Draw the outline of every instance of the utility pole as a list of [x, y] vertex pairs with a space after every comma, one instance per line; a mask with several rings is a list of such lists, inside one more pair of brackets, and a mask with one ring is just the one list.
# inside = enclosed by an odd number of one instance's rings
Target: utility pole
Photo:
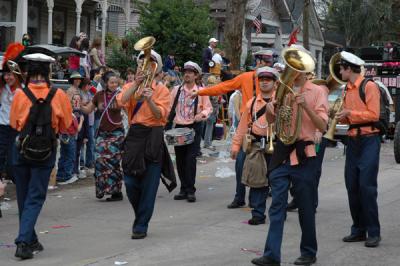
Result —
[[310, 6], [312, 3], [312, 1], [310, 0], [304, 0], [303, 20], [302, 22], [303, 30], [303, 46], [308, 50], [310, 49], [309, 40], [309, 29], [310, 11]]

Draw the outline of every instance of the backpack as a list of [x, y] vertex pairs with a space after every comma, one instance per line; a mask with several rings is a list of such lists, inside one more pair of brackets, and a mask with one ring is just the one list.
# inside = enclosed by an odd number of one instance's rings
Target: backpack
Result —
[[55, 132], [52, 126], [52, 111], [51, 102], [57, 90], [54, 88], [50, 89], [46, 99], [41, 98], [37, 99], [28, 87], [24, 87], [23, 91], [32, 103], [30, 110], [28, 119], [20, 134], [20, 142], [19, 149], [24, 158], [31, 161], [39, 162], [44, 161], [49, 158], [56, 149], [57, 141]]
[[367, 126], [371, 126], [373, 128], [379, 129], [380, 131], [380, 135], [384, 135], [387, 133], [389, 125], [390, 115], [390, 109], [389, 98], [385, 89], [385, 88], [381, 87], [380, 84], [374, 82], [375, 81], [369, 78], [365, 78], [361, 83], [359, 89], [359, 95], [362, 101], [366, 104], [366, 100], [365, 89], [367, 82], [371, 81], [372, 82], [376, 84], [379, 90], [380, 94], [380, 110], [379, 121], [366, 123], [362, 124], [351, 125], [349, 129], [352, 128], [358, 128]]

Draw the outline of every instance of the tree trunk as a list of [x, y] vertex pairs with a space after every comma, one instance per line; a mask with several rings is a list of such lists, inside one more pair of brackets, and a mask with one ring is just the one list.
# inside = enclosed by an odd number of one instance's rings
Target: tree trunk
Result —
[[231, 0], [227, 1], [226, 12], [226, 16], [224, 32], [224, 48], [227, 58], [231, 60], [231, 70], [239, 70], [240, 66], [240, 61], [242, 45], [242, 34], [245, 17], [246, 8], [247, 0]]
[[308, 50], [310, 49], [309, 44], [309, 30], [310, 8], [310, 0], [305, 0], [304, 3], [303, 20], [302, 25], [303, 23], [303, 46]]

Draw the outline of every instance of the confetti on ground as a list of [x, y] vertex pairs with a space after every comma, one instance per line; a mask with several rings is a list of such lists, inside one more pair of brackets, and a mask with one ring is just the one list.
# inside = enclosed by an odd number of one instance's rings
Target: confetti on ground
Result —
[[129, 263], [125, 261], [124, 261], [115, 261], [114, 264], [117, 265], [125, 265]]
[[209, 187], [208, 190], [211, 191], [216, 189], [212, 187]]
[[13, 244], [0, 243], [0, 247], [5, 248], [15, 248], [16, 246], [17, 245]]
[[48, 231], [41, 231], [38, 233], [43, 234], [48, 234], [50, 232]]
[[202, 164], [206, 164], [208, 162], [205, 160], [198, 160], [198, 162]]
[[51, 226], [52, 229], [59, 229], [68, 228], [72, 226], [70, 225], [54, 225], [56, 226]]
[[199, 176], [198, 179], [206, 179], [212, 177], [208, 175], [203, 175], [205, 176]]
[[249, 224], [247, 220], [243, 221], [240, 223], [245, 224]]
[[243, 207], [245, 208], [241, 208], [242, 211], [249, 212], [251, 211], [251, 208], [247, 207]]
[[254, 250], [245, 248], [241, 248], [241, 251], [252, 253], [257, 254], [255, 255], [261, 256], [262, 254], [263, 253], [259, 250]]

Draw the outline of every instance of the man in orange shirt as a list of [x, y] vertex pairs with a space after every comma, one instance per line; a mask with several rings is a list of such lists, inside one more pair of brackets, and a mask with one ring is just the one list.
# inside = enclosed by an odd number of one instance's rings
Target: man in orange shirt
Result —
[[[132, 229], [131, 239], [144, 239], [147, 235], [148, 225], [152, 216], [154, 208], [156, 196], [162, 172], [167, 177], [163, 169], [167, 165], [170, 171], [168, 173], [170, 184], [167, 188], [171, 191], [176, 185], [175, 177], [171, 160], [166, 146], [164, 142], [163, 132], [170, 109], [170, 94], [168, 88], [164, 86], [161, 82], [157, 83], [154, 79], [152, 84], [148, 84], [138, 95], [134, 95], [140, 87], [143, 81], [143, 74], [139, 69], [134, 82], [125, 85], [122, 92], [117, 97], [118, 104], [125, 107], [128, 112], [128, 116], [130, 128], [124, 143], [124, 152], [122, 158], [122, 165], [127, 196], [135, 212], [135, 218]], [[151, 61], [158, 62], [158, 67], [156, 70], [156, 75], [160, 75], [162, 70], [162, 63], [161, 56], [151, 49]], [[142, 60], [143, 52], [138, 56], [138, 60]], [[162, 183], [166, 184], [164, 178]]]
[[[242, 103], [240, 112], [242, 113], [245, 109], [247, 102], [253, 97], [259, 94], [260, 92], [258, 79], [256, 74], [256, 70], [253, 71], [245, 72], [230, 80], [225, 81], [213, 86], [208, 87], [192, 93], [193, 95], [206, 96], [217, 96], [236, 90], [241, 90], [242, 94]], [[236, 191], [233, 202], [226, 207], [231, 209], [243, 207], [245, 204], [246, 187], [241, 183], [242, 170], [245, 157], [245, 153], [241, 150], [237, 156], [235, 165], [236, 177]], [[267, 66], [271, 67], [273, 64], [273, 52], [270, 50], [261, 50], [255, 54], [256, 62], [256, 68]]]
[[365, 247], [377, 247], [381, 239], [380, 234], [380, 228], [377, 199], [377, 179], [379, 167], [380, 142], [379, 129], [373, 126], [375, 122], [379, 121], [380, 113], [380, 90], [374, 82], [367, 82], [365, 85], [365, 104], [360, 95], [360, 86], [364, 79], [361, 74], [361, 67], [365, 62], [353, 54], [344, 51], [341, 52], [340, 71], [343, 80], [348, 80], [344, 102], [343, 110], [337, 114], [339, 121], [350, 124], [348, 135], [348, 143], [346, 151], [345, 179], [349, 202], [350, 209], [353, 222], [350, 235], [343, 238], [343, 242], [352, 242], [365, 241]]
[[[274, 69], [270, 67], [263, 67], [256, 70], [261, 93], [249, 100], [242, 115], [236, 132], [232, 140], [231, 155], [232, 159], [236, 159], [237, 155], [242, 149], [244, 136], [250, 132], [252, 139], [251, 145], [263, 150], [263, 154], [265, 158], [265, 163], [268, 164], [270, 160], [270, 154], [266, 154], [265, 151], [268, 147], [271, 136], [271, 126], [266, 120], [265, 112], [266, 110], [266, 104], [271, 101], [275, 86], [275, 82], [278, 78], [278, 72]], [[269, 189], [267, 185], [267, 173], [260, 180], [265, 181], [265, 184], [252, 184], [251, 182], [247, 182], [247, 184], [250, 188], [249, 197], [249, 204], [252, 208], [252, 218], [247, 222], [251, 225], [257, 225], [265, 223], [266, 200], [268, 195]], [[265, 169], [265, 173], [267, 169], [264, 165]], [[262, 171], [254, 171], [257, 172], [264, 172]]]
[[171, 92], [171, 108], [175, 108], [171, 111], [172, 115], [168, 119], [176, 124], [175, 128], [191, 128], [195, 131], [194, 142], [190, 144], [174, 147], [176, 158], [176, 164], [181, 186], [179, 194], [175, 195], [174, 200], [182, 200], [187, 199], [188, 202], [196, 202], [195, 191], [196, 165], [197, 145], [201, 140], [201, 122], [206, 120], [209, 116], [213, 109], [212, 108], [210, 100], [208, 96], [199, 96], [194, 99], [190, 96], [192, 91], [201, 89], [195, 82], [201, 74], [201, 69], [198, 64], [190, 61], [189, 61], [184, 64], [184, 81], [183, 85], [175, 87]]
[[[321, 88], [307, 80], [305, 73], [301, 73], [295, 80], [292, 88], [296, 94], [294, 97], [296, 104], [302, 107], [302, 121], [300, 133], [294, 144], [285, 146], [279, 138], [269, 165], [269, 183], [271, 187], [272, 195], [272, 200], [269, 215], [270, 224], [264, 252], [263, 256], [252, 260], [252, 264], [263, 266], [280, 265], [281, 257], [281, 248], [284, 224], [286, 217], [286, 211], [288, 194], [290, 182], [292, 182], [294, 189], [294, 195], [298, 204], [300, 225], [302, 232], [300, 247], [301, 256], [293, 263], [296, 265], [309, 265], [316, 262], [317, 244], [315, 222], [315, 216], [317, 185], [317, 170], [316, 153], [314, 141], [315, 133], [317, 129], [322, 132], [326, 129], [328, 118], [328, 99]], [[275, 121], [275, 104], [272, 102], [267, 104], [267, 117], [269, 122]], [[298, 107], [294, 106], [292, 118], [296, 119], [297, 108]]]
[[[57, 133], [68, 129], [72, 121], [72, 107], [66, 94], [60, 89], [50, 89], [50, 63], [55, 61], [52, 57], [42, 54], [30, 54], [22, 57], [27, 60], [27, 86], [22, 90], [17, 90], [12, 103], [10, 115], [10, 124], [19, 134], [17, 143], [14, 145], [12, 163], [16, 186], [19, 215], [19, 234], [15, 241], [17, 248], [15, 256], [22, 259], [32, 259], [34, 252], [42, 251], [43, 247], [39, 241], [34, 228], [45, 200], [51, 172], [55, 164], [57, 150], [55, 142]], [[40, 99], [48, 102], [50, 106], [39, 107]], [[45, 145], [43, 139], [51, 139], [51, 145]], [[44, 109], [49, 107], [51, 115], [47, 116], [48, 112], [41, 113]], [[36, 149], [25, 149], [26, 145]], [[39, 109], [42, 116], [36, 115]], [[44, 151], [46, 147], [46, 153], [37, 151]]]

